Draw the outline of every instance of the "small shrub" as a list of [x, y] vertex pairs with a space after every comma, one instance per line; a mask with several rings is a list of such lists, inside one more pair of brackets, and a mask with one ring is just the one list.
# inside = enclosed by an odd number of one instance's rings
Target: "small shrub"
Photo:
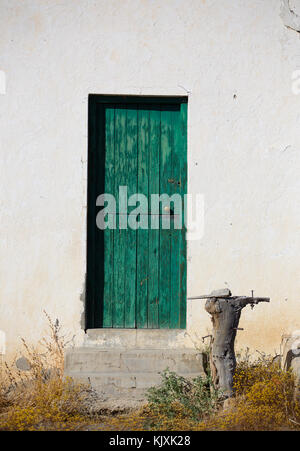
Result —
[[147, 406], [146, 416], [150, 421], [160, 417], [163, 421], [170, 420], [174, 427], [174, 419], [182, 421], [183, 420], [198, 421], [206, 416], [210, 415], [217, 409], [219, 393], [213, 386], [209, 376], [199, 377], [189, 380], [167, 369], [161, 374], [162, 380], [160, 386], [149, 388], [147, 395], [149, 405]]

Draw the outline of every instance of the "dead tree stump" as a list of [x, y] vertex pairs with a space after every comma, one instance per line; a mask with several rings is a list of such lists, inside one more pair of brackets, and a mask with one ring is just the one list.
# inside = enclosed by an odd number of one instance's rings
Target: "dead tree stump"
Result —
[[[250, 304], [252, 308], [256, 304], [260, 302], [269, 302], [270, 298], [264, 298], [240, 296], [233, 297], [228, 289], [228, 294], [220, 297], [213, 297], [214, 292], [208, 297], [205, 306], [206, 311], [212, 316], [213, 331], [210, 354], [210, 364], [212, 380], [215, 387], [221, 390], [225, 398], [232, 397], [234, 392], [233, 387], [233, 377], [236, 366], [236, 361], [234, 347], [234, 343], [242, 309], [247, 305]], [[214, 293], [221, 293], [221, 289], [220, 291]]]

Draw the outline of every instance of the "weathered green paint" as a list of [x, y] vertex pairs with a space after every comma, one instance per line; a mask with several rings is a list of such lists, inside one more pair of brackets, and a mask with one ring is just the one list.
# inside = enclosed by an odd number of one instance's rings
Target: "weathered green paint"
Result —
[[[148, 232], [149, 240], [149, 259], [148, 272], [149, 276], [148, 283], [148, 328], [158, 328], [159, 326], [159, 274], [159, 243], [160, 233], [159, 229], [150, 228]], [[150, 110], [150, 128], [149, 151], [149, 193], [159, 193], [160, 154], [161, 126], [161, 110]], [[159, 225], [159, 217], [155, 215], [149, 219], [154, 223]]]
[[[161, 328], [168, 328], [170, 324], [171, 290], [171, 236], [171, 230], [160, 228], [160, 270], [159, 285], [160, 289], [159, 302], [159, 323]], [[168, 181], [172, 176], [172, 155], [173, 139], [172, 116], [172, 112], [168, 109], [161, 111], [161, 139], [160, 162], [160, 193], [171, 194], [171, 185]], [[162, 226], [163, 217], [160, 217], [160, 222]]]
[[[186, 98], [159, 98], [127, 96], [115, 97], [91, 95], [89, 106], [88, 221], [87, 276], [87, 328], [101, 327], [138, 328], [186, 328], [186, 252], [185, 229], [162, 229], [162, 209], [159, 216], [150, 214], [150, 195], [156, 193], [179, 194], [183, 196], [186, 192], [187, 178], [187, 110]], [[114, 194], [117, 204], [116, 224], [125, 223], [132, 207], [128, 207], [129, 212], [119, 210], [119, 186], [128, 186], [128, 194], [141, 193], [149, 198], [149, 209], [145, 216], [148, 221], [148, 229], [131, 230], [131, 228], [100, 231], [96, 226], [96, 215], [100, 208], [95, 206], [97, 196], [104, 192]], [[158, 225], [158, 229], [151, 229], [151, 220]]]
[[[110, 268], [110, 271], [104, 271], [104, 294], [103, 298], [107, 301], [103, 305], [103, 327], [112, 327], [112, 306], [113, 300], [114, 278], [114, 229], [108, 229], [104, 234], [104, 268]], [[105, 112], [105, 134], [106, 138], [105, 143], [106, 148], [105, 157], [105, 192], [110, 193], [114, 193], [115, 168], [114, 157], [114, 134], [115, 112], [115, 108], [107, 108]]]
[[[125, 322], [124, 326], [127, 328], [132, 328], [136, 327], [136, 262], [137, 254], [136, 250], [137, 244], [136, 239], [137, 233], [134, 229], [128, 228], [126, 232], [126, 260], [125, 295]], [[126, 182], [128, 189], [128, 197], [137, 192], [137, 154], [138, 145], [137, 138], [137, 127], [138, 121], [137, 110], [137, 106], [133, 104], [132, 108], [127, 108], [127, 142], [126, 157], [127, 161]]]

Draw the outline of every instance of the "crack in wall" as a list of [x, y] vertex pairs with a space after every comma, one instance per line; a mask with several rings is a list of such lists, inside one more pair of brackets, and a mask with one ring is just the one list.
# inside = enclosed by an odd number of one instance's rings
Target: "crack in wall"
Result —
[[280, 16], [285, 26], [299, 33], [300, 31], [300, 17], [291, 6], [290, 1], [291, 0], [281, 0], [281, 3]]

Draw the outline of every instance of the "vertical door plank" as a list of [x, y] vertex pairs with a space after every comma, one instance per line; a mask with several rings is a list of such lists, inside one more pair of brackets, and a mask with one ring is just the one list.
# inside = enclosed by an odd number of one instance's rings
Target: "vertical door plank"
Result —
[[[171, 305], [170, 326], [172, 328], [180, 328], [180, 313], [181, 301], [185, 302], [181, 297], [180, 274], [180, 267], [181, 237], [181, 229], [176, 229], [174, 226], [180, 217], [176, 217], [175, 221], [171, 221], [172, 225], [171, 234], [171, 294], [170, 301]], [[172, 111], [172, 122], [174, 134], [174, 141], [172, 151], [172, 176], [171, 178], [172, 182], [170, 186], [172, 194], [176, 194], [182, 195], [181, 163], [183, 156], [183, 136], [181, 131], [180, 114], [180, 110]], [[176, 214], [179, 212], [173, 210]]]
[[[147, 328], [148, 281], [149, 277], [148, 266], [148, 230], [144, 229], [138, 228], [137, 233], [137, 314], [137, 328]], [[138, 110], [138, 193], [142, 193], [148, 198], [148, 169], [149, 134], [149, 110], [140, 107]]]
[[[134, 328], [136, 325], [136, 272], [137, 268], [136, 257], [136, 230], [132, 229], [128, 227], [126, 234], [126, 254], [125, 263], [126, 267], [125, 276], [125, 328]], [[133, 105], [132, 108], [128, 108], [127, 113], [127, 151], [126, 156], [127, 164], [126, 175], [128, 190], [128, 198], [137, 192], [137, 105]]]
[[125, 298], [124, 294], [125, 280], [125, 260], [126, 238], [126, 230], [118, 228], [121, 218], [121, 214], [124, 214], [124, 211], [119, 211], [118, 203], [119, 201], [119, 186], [126, 185], [126, 109], [124, 108], [116, 107], [115, 112], [115, 196], [117, 204], [117, 212], [116, 223], [117, 227], [114, 234], [114, 287], [113, 310], [113, 327], [120, 328], [124, 327], [125, 323]]
[[[183, 226], [181, 230], [180, 240], [181, 238], [180, 247], [180, 291], [181, 295], [180, 306], [180, 328], [186, 328], [186, 302], [187, 304], [186, 295], [186, 267], [187, 263], [186, 252], [187, 254], [186, 245], [186, 238], [185, 215], [184, 211], [183, 222]], [[180, 140], [182, 147], [180, 162], [181, 190], [182, 195], [187, 194], [187, 103], [182, 103], [180, 106], [180, 125], [179, 129], [181, 134]]]
[[[158, 328], [159, 324], [158, 305], [159, 307], [159, 228], [155, 229], [151, 228], [151, 219], [149, 216], [149, 268], [148, 291], [148, 328]], [[150, 110], [150, 128], [149, 151], [149, 206], [151, 199], [151, 194], [159, 194], [160, 155], [160, 129], [161, 113], [159, 107], [156, 109]], [[159, 216], [155, 216], [154, 219], [159, 224]]]
[[[103, 327], [112, 327], [112, 304], [113, 300], [114, 278], [114, 230], [108, 228], [104, 230], [104, 286], [103, 309]], [[115, 112], [114, 108], [106, 108], [105, 113], [105, 193], [114, 194], [114, 134], [115, 128], [114, 124], [115, 118]]]
[[[160, 242], [160, 269], [159, 282], [160, 286], [159, 307], [159, 328], [170, 328], [170, 307], [171, 285], [170, 269], [171, 261], [171, 249], [170, 230], [162, 228], [162, 219], [161, 217]], [[160, 165], [160, 194], [170, 194], [170, 185], [168, 181], [171, 177], [171, 160], [173, 140], [172, 119], [171, 112], [164, 108], [162, 108], [161, 115], [161, 142]], [[163, 209], [161, 214], [167, 214]]]

